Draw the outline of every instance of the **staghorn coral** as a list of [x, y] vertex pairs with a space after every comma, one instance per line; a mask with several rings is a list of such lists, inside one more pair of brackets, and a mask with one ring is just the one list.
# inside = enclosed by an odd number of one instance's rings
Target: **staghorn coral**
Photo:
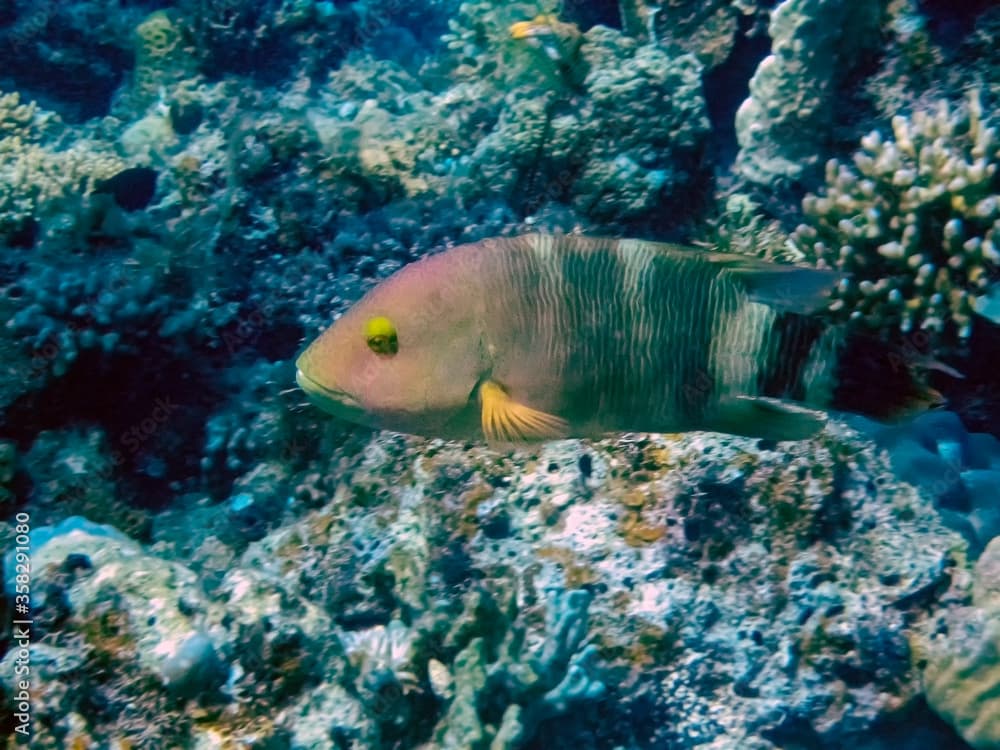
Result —
[[897, 328], [905, 333], [921, 329], [939, 339], [968, 338], [978, 297], [987, 290], [1000, 259], [1000, 146], [997, 129], [985, 119], [978, 91], [972, 90], [964, 108], [953, 108], [942, 100], [934, 112], [917, 111], [910, 117], [899, 115], [892, 119], [893, 138], [885, 138], [877, 130], [864, 137], [851, 166], [832, 160], [827, 164], [825, 195], [808, 195], [802, 202], [807, 222], [793, 233], [793, 242], [819, 264], [851, 273], [838, 287], [832, 309], [886, 334]]

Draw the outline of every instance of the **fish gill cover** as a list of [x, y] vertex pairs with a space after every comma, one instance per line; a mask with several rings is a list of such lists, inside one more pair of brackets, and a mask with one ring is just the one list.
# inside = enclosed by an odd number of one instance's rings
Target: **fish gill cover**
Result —
[[[995, 586], [1000, 528], [1000, 340], [996, 310], [1000, 232], [1000, 10], [993, 3], [821, 0], [461, 2], [454, 0], [80, 0], [64, 3], [0, 0], [0, 500], [5, 595], [0, 602], [0, 732], [12, 745], [36, 748], [595, 748], [998, 748], [1000, 619]], [[861, 338], [883, 367], [854, 377], [890, 389], [911, 371], [945, 406], [891, 425], [832, 411], [801, 441], [715, 432], [627, 435], [507, 446], [406, 437], [323, 416], [295, 386], [295, 357], [332, 322], [402, 267], [462, 244], [531, 234], [631, 238], [814, 268], [839, 279], [818, 315], [823, 325]], [[799, 337], [759, 376], [801, 397], [820, 390], [819, 328], [776, 326]], [[371, 315], [355, 343], [378, 358], [406, 352], [405, 320]], [[552, 424], [509, 405], [517, 388], [499, 380], [467, 395], [488, 401], [499, 424]], [[693, 331], [681, 355], [719, 345], [737, 359], [757, 327], [734, 327], [721, 340]], [[687, 367], [675, 392], [700, 404], [719, 389], [714, 370]], [[576, 345], [583, 317], [556, 319], [548, 340]], [[619, 285], [576, 309], [600, 323]], [[801, 417], [789, 403], [765, 403], [762, 414]], [[420, 319], [430, 338], [448, 339], [443, 320]], [[639, 278], [641, 264], [624, 259], [618, 279]]]

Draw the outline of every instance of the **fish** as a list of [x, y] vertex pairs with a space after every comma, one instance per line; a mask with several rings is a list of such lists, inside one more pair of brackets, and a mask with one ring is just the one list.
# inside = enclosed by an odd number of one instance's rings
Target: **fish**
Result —
[[586, 73], [579, 53], [583, 38], [579, 28], [574, 24], [561, 21], [555, 14], [540, 14], [530, 20], [514, 22], [509, 28], [510, 39], [537, 51], [539, 55], [563, 81], [573, 87], [580, 86]]
[[509, 29], [511, 38], [525, 43], [542, 51], [547, 58], [554, 62], [563, 62], [575, 55], [581, 41], [579, 31], [574, 25], [562, 22], [553, 14], [541, 14], [529, 21], [520, 21], [512, 24]]
[[976, 298], [973, 303], [974, 311], [983, 318], [996, 325], [1000, 325], [1000, 283], [996, 283], [989, 287], [986, 293]]
[[158, 174], [156, 170], [146, 167], [131, 167], [120, 171], [111, 177], [97, 182], [93, 192], [110, 194], [116, 204], [126, 212], [133, 212], [146, 208], [150, 203], [155, 193]]
[[407, 265], [369, 291], [308, 346], [296, 360], [296, 381], [312, 402], [333, 415], [371, 427], [422, 436], [505, 444], [531, 443], [571, 437], [592, 438], [628, 432], [678, 433], [702, 430], [774, 440], [806, 440], [824, 428], [830, 408], [845, 408], [878, 417], [934, 404], [936, 396], [914, 380], [911, 369], [893, 360], [883, 345], [868, 345], [858, 359], [865, 371], [844, 378], [844, 336], [819, 314], [842, 273], [644, 240], [532, 234], [456, 246]]

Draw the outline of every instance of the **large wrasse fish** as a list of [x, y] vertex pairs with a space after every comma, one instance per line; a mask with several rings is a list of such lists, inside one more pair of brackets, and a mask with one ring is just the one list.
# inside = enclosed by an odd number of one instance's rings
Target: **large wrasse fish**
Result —
[[369, 292], [310, 345], [297, 360], [297, 381], [315, 404], [334, 415], [374, 427], [425, 436], [506, 443], [629, 432], [715, 431], [777, 440], [809, 438], [823, 427], [827, 406], [882, 417], [930, 400], [902, 362], [877, 343], [857, 359], [865, 365], [856, 375], [843, 365], [844, 337], [813, 314], [825, 306], [827, 294], [841, 276], [835, 272], [639, 240], [529, 235], [462, 245], [408, 265]]

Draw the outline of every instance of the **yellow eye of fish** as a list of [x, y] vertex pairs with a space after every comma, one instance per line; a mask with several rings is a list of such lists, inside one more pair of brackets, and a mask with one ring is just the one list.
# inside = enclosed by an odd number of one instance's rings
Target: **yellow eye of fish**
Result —
[[377, 354], [388, 355], [395, 355], [398, 350], [398, 342], [396, 328], [388, 318], [380, 316], [370, 319], [365, 326], [365, 338], [370, 349]]

